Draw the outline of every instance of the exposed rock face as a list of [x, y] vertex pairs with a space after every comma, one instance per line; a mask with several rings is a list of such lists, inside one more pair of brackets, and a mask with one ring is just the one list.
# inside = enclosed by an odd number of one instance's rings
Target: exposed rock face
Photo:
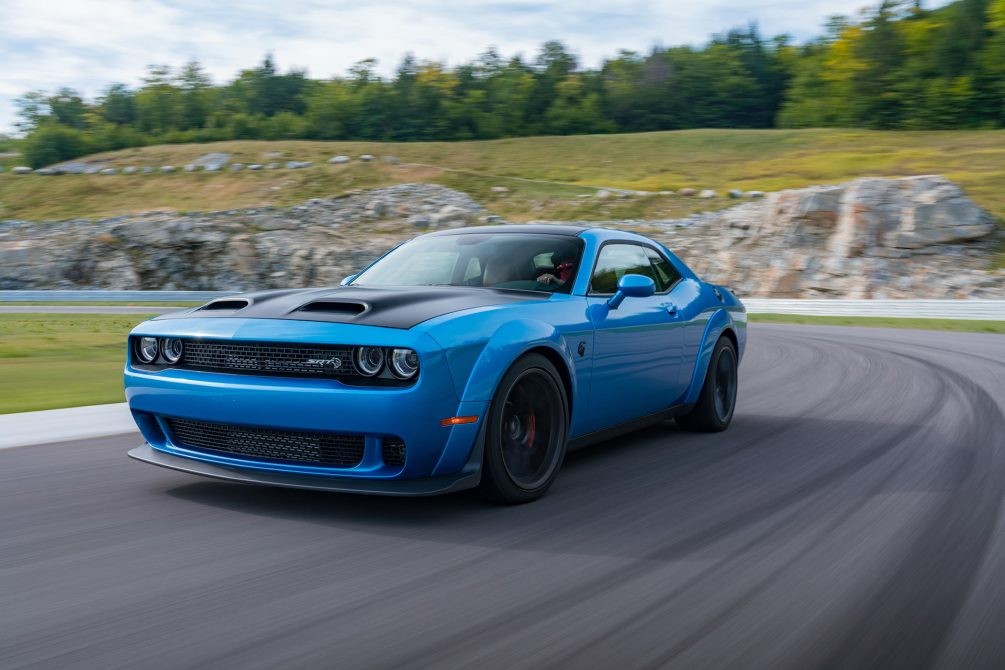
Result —
[[649, 222], [610, 222], [617, 226], [642, 228], [674, 250], [704, 278], [736, 288], [741, 295], [768, 297], [924, 298], [1005, 297], [1005, 273], [987, 271], [997, 243], [992, 235], [997, 227], [992, 217], [963, 194], [959, 187], [939, 175], [895, 179], [863, 179], [840, 185], [783, 191], [725, 210], [673, 221]]
[[199, 214], [174, 214], [152, 213], [96, 221], [81, 220], [47, 223], [8, 221], [0, 223], [0, 289], [60, 288], [236, 290], [273, 287], [333, 285], [417, 231], [408, 221], [411, 217], [425, 217], [429, 229], [474, 223], [485, 210], [467, 195], [435, 185], [407, 184], [339, 198], [315, 199], [291, 208], [264, 207]]
[[[0, 289], [65, 288], [235, 290], [283, 287], [334, 285], [401, 241], [428, 230], [501, 222], [465, 194], [431, 184], [405, 184], [336, 198], [312, 200], [291, 208], [264, 207], [196, 214], [152, 213], [93, 221], [83, 220], [44, 223], [0, 221]], [[678, 220], [646, 221], [573, 222], [637, 230], [665, 243], [706, 279], [735, 288], [741, 296], [780, 297], [1005, 298], [1005, 272], [987, 271], [997, 243], [994, 220], [945, 178], [930, 176], [892, 180], [866, 179], [839, 185], [779, 192], [723, 210]]]

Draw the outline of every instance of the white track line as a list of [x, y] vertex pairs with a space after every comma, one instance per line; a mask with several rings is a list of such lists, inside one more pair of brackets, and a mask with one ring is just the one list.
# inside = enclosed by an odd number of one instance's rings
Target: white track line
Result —
[[130, 433], [138, 430], [125, 403], [111, 404], [0, 415], [0, 449]]

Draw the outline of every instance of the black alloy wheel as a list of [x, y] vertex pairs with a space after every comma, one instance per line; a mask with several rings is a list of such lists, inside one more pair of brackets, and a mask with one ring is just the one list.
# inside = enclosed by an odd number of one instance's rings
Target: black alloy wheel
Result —
[[481, 489], [493, 500], [509, 504], [517, 504], [537, 499], [549, 488], [557, 474], [565, 454], [568, 425], [568, 404], [564, 387], [553, 364], [544, 356], [532, 354], [519, 359], [504, 376], [498, 387], [488, 415]]

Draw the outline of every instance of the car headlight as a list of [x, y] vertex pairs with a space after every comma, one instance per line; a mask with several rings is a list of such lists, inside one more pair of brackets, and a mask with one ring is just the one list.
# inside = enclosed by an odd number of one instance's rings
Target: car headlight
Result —
[[415, 376], [418, 371], [419, 363], [417, 354], [414, 350], [405, 348], [394, 348], [391, 353], [391, 368], [393, 373], [398, 377], [402, 379], [409, 379]]
[[158, 342], [156, 338], [150, 337], [141, 337], [136, 347], [136, 355], [142, 363], [151, 363], [156, 359], [158, 352]]
[[378, 347], [360, 347], [356, 349], [354, 357], [357, 370], [362, 374], [366, 376], [374, 376], [379, 373], [383, 366], [385, 356], [382, 348]]
[[168, 363], [173, 364], [177, 363], [181, 358], [183, 351], [183, 340], [170, 338], [168, 339], [164, 339], [161, 344], [161, 352], [163, 356]]

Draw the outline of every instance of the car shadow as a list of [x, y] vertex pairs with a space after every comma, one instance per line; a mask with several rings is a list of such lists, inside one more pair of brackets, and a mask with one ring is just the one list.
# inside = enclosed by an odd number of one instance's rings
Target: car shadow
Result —
[[901, 425], [804, 417], [737, 416], [730, 430], [719, 434], [690, 433], [667, 423], [570, 453], [550, 494], [532, 504], [509, 507], [487, 504], [473, 491], [428, 498], [381, 497], [256, 486], [201, 480], [166, 490], [172, 497], [221, 510], [380, 535], [491, 547], [520, 547], [543, 551], [568, 551], [612, 555], [631, 554], [638, 533], [656, 532], [692, 551], [696, 543], [709, 545], [723, 535], [793, 511], [820, 491], [839, 488], [851, 500], [875, 494], [876, 480], [887, 490], [943, 490], [959, 486], [974, 469], [973, 451], [963, 448], [949, 449], [934, 469], [931, 462], [915, 468], [902, 467], [900, 451], [919, 448], [917, 443], [905, 444], [907, 430]]

